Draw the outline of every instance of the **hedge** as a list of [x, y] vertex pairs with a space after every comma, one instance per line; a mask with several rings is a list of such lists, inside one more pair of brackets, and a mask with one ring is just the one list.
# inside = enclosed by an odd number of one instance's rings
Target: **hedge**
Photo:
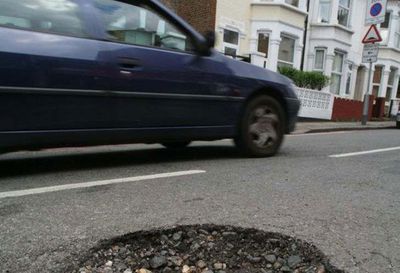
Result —
[[319, 90], [320, 90], [329, 85], [330, 79], [330, 78], [326, 76], [319, 72], [315, 72], [301, 71], [294, 68], [288, 67], [279, 67], [279, 73], [293, 80], [294, 84], [299, 87], [304, 88]]

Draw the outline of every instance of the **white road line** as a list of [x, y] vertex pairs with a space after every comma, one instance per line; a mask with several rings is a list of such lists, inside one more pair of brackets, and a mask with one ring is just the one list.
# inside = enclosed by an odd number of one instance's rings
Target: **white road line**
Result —
[[380, 149], [378, 149], [366, 151], [357, 152], [340, 154], [332, 155], [331, 155], [328, 157], [335, 158], [341, 158], [346, 157], [357, 156], [361, 155], [378, 153], [387, 152], [393, 151], [400, 150], [400, 145], [399, 147], [395, 147]]
[[105, 185], [125, 183], [156, 179], [174, 177], [190, 175], [205, 173], [207, 171], [201, 170], [187, 170], [189, 171], [172, 172], [141, 176], [131, 177], [116, 179], [104, 180], [88, 182], [80, 183], [68, 184], [55, 186], [36, 188], [24, 190], [12, 191], [4, 192], [0, 192], [0, 199], [11, 197], [19, 197], [29, 195], [39, 194], [60, 191], [75, 189], [92, 187]]
[[296, 134], [292, 134], [286, 136], [291, 137], [308, 136], [321, 136], [326, 135], [343, 134], [353, 132], [355, 131], [332, 131], [334, 132], [329, 132], [313, 133], [308, 133]]

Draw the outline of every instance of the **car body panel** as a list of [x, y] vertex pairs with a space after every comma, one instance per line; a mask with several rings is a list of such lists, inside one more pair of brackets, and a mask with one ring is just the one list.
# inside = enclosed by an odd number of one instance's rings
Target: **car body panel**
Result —
[[[228, 58], [212, 49], [206, 54], [183, 52], [120, 43], [106, 40], [90, 0], [76, 0], [82, 7], [82, 12], [88, 37], [84, 38], [0, 27], [0, 37], [5, 40], [0, 45], [0, 150], [26, 148], [143, 142], [150, 143], [172, 140], [209, 140], [236, 136], [238, 122], [247, 102], [255, 92], [276, 92], [286, 110], [288, 132], [293, 131], [299, 103], [288, 79], [276, 73]], [[179, 28], [184, 30], [194, 40], [194, 44], [202, 44], [203, 37], [182, 20], [156, 1], [140, 1], [160, 12]], [[121, 61], [128, 60], [139, 61], [134, 67], [121, 66]]]

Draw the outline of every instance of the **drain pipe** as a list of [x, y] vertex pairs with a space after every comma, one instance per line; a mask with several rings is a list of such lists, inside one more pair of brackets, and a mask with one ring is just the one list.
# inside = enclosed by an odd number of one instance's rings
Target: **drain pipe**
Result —
[[306, 9], [307, 11], [307, 15], [305, 19], [305, 24], [303, 36], [303, 46], [301, 62], [300, 68], [303, 72], [304, 68], [305, 58], [306, 52], [306, 48], [308, 32], [309, 15], [310, 1], [311, 0], [307, 0], [307, 5]]

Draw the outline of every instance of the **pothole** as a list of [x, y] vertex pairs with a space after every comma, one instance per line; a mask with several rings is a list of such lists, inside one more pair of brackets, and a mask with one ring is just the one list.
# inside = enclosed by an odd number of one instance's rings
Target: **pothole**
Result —
[[270, 233], [254, 229], [247, 229], [229, 226], [201, 225], [203, 226], [181, 226], [176, 228], [137, 232], [107, 241], [105, 241], [91, 251], [78, 268], [71, 272], [76, 273], [183, 273], [276, 273], [280, 272], [295, 273], [345, 273], [331, 265], [325, 255], [314, 246], [306, 242], [290, 237], [275, 233]]

